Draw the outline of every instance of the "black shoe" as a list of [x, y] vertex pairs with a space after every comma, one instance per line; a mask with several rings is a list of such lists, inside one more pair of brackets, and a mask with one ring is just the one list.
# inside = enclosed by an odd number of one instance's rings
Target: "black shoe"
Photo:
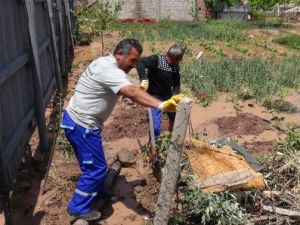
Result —
[[93, 209], [88, 213], [84, 215], [79, 215], [72, 213], [68, 208], [68, 213], [72, 216], [78, 219], [82, 219], [88, 221], [92, 221], [99, 220], [101, 216], [101, 213], [98, 211]]
[[105, 193], [97, 196], [96, 201], [100, 199], [104, 199], [104, 200], [112, 202], [116, 202], [118, 199], [118, 198], [113, 192], [107, 191]]

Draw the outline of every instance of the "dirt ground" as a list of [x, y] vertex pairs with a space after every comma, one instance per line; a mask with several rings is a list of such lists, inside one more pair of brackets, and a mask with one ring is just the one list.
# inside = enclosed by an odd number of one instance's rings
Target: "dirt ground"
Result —
[[[102, 220], [96, 224], [119, 225], [143, 225], [153, 216], [159, 189], [159, 184], [152, 175], [141, 148], [148, 142], [148, 127], [146, 115], [147, 110], [125, 99], [121, 99], [110, 118], [106, 123], [102, 134], [107, 161], [110, 165], [114, 160], [118, 151], [125, 148], [139, 153], [133, 166], [122, 169], [120, 174], [117, 178], [113, 190], [118, 197], [119, 201], [113, 204], [109, 204], [104, 207]], [[285, 99], [298, 107], [298, 112], [293, 114], [279, 113], [267, 110], [253, 101], [249, 101], [234, 103], [228, 100], [229, 96], [225, 94], [222, 95], [208, 107], [204, 108], [194, 104], [191, 115], [191, 120], [193, 131], [199, 133], [206, 141], [231, 136], [256, 156], [268, 155], [278, 139], [286, 137], [280, 128], [295, 123], [300, 123], [300, 96], [297, 92]], [[66, 210], [68, 202], [72, 195], [80, 172], [76, 161], [72, 155], [64, 155], [61, 149], [69, 147], [65, 140], [61, 139], [55, 152], [47, 186], [44, 194], [40, 193], [43, 176], [45, 172], [45, 162], [39, 153], [35, 151], [37, 147], [37, 135], [35, 134], [28, 145], [34, 154], [30, 166], [25, 163], [21, 166], [12, 205], [15, 225], [27, 224], [34, 225], [65, 225], [74, 223], [73, 218], [67, 214]], [[74, 87], [80, 75], [89, 62], [97, 57], [100, 52], [100, 43], [93, 43], [89, 46], [78, 46], [75, 50], [75, 56], [71, 72], [69, 73], [64, 106], [66, 106], [73, 92]], [[136, 83], [136, 79], [131, 75], [132, 82]], [[50, 108], [47, 112], [49, 116], [52, 112]]]

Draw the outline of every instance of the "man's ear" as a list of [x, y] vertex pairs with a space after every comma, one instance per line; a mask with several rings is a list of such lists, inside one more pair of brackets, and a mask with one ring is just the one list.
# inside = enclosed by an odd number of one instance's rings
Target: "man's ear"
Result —
[[120, 60], [123, 56], [123, 54], [121, 50], [119, 50], [115, 53], [117, 54], [115, 55], [117, 60]]

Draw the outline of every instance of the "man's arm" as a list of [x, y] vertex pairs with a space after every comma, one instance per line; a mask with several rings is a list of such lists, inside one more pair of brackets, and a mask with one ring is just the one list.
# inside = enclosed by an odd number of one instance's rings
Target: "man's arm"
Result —
[[157, 55], [153, 55], [148, 57], [142, 58], [141, 58], [136, 67], [139, 77], [140, 81], [144, 80], [148, 80], [148, 74], [146, 72], [146, 68], [150, 68], [155, 67], [158, 63], [158, 57]]
[[161, 103], [161, 101], [153, 97], [146, 92], [137, 87], [133, 85], [128, 85], [126, 86], [125, 86], [119, 90], [118, 94], [120, 94], [126, 97], [143, 106], [148, 107], [153, 107], [158, 108], [158, 107]]

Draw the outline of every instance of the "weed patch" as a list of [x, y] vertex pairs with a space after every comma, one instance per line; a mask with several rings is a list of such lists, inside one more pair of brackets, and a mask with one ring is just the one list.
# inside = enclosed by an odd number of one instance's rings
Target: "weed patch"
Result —
[[292, 34], [292, 35], [281, 37], [274, 39], [274, 42], [284, 45], [285, 45], [292, 49], [299, 50], [300, 50], [300, 36], [298, 35]]
[[195, 94], [196, 96], [202, 96], [204, 92], [205, 94], [213, 99], [217, 96], [218, 92], [235, 93], [240, 98], [244, 100], [250, 99], [252, 98], [262, 102], [271, 96], [281, 95], [285, 87], [299, 89], [300, 78], [298, 75], [300, 72], [300, 57], [289, 57], [274, 63], [275, 60], [268, 59], [246, 58], [241, 58], [221, 59], [213, 61], [201, 60], [194, 60], [184, 63], [182, 67], [182, 79]]

